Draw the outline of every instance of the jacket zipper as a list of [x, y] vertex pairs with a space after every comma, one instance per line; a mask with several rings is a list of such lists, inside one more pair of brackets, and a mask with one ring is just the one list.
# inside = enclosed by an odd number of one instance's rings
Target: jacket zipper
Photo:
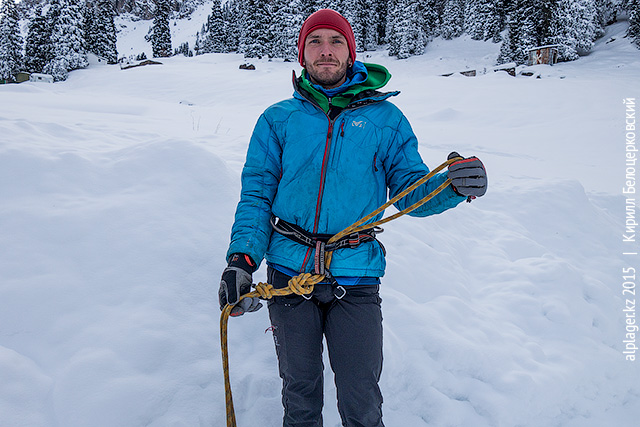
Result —
[[[319, 189], [314, 220], [313, 234], [317, 233], [319, 222], [319, 218], [324, 190], [328, 160], [331, 147], [333, 129], [334, 125], [334, 120], [331, 119], [328, 113], [325, 114], [328, 120], [328, 127], [322, 164]], [[303, 272], [311, 254], [313, 248], [308, 248], [302, 265], [299, 272]], [[331, 108], [331, 98], [328, 98], [329, 104], [329, 112]]]

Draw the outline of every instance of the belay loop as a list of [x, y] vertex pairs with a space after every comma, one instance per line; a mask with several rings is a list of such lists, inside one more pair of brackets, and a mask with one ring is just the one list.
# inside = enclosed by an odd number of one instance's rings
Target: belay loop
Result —
[[[369, 224], [367, 222], [429, 180], [437, 173], [452, 163], [462, 159], [462, 157], [455, 157], [447, 160], [393, 198], [360, 220], [328, 239], [320, 251], [316, 251], [316, 257], [319, 252], [324, 253], [323, 260], [323, 274], [303, 273], [290, 279], [286, 288], [276, 289], [270, 284], [260, 283], [254, 285], [256, 290], [241, 296], [238, 301], [248, 297], [258, 297], [264, 299], [270, 299], [274, 296], [283, 296], [293, 294], [307, 296], [312, 293], [315, 285], [330, 277], [332, 279], [328, 270], [332, 256], [332, 252], [339, 248], [330, 246], [346, 236], [351, 236], [364, 230], [372, 229], [406, 214], [418, 208], [433, 198], [451, 184], [451, 179], [445, 180], [442, 184], [416, 203], [397, 213]], [[220, 319], [220, 334], [226, 404], [227, 427], [237, 427], [229, 375], [228, 340], [228, 319], [233, 306], [227, 304], [222, 311]], [[309, 246], [316, 247], [316, 242], [309, 241]]]

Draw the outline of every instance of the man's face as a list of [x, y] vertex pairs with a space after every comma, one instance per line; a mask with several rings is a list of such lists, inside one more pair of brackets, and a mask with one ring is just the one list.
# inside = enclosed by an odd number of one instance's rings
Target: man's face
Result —
[[345, 82], [347, 68], [352, 65], [349, 53], [348, 45], [345, 37], [336, 30], [320, 28], [310, 33], [305, 40], [304, 51], [304, 65], [312, 82], [320, 85], [326, 89], [336, 88]]

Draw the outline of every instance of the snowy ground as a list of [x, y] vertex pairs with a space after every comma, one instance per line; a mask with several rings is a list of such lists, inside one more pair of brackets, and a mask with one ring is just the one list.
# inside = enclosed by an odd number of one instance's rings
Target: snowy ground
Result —
[[[0, 85], [0, 426], [12, 427], [224, 426], [224, 394], [219, 350], [217, 290], [239, 188], [240, 174], [250, 133], [259, 114], [270, 104], [291, 95], [291, 63], [256, 61], [256, 72], [237, 70], [244, 58], [234, 55], [206, 55], [195, 58], [172, 57], [161, 64], [122, 71], [114, 65], [72, 72], [66, 83]], [[388, 225], [382, 239], [388, 251], [388, 271], [382, 286], [385, 327], [384, 409], [386, 426], [540, 426], [636, 426], [640, 417], [640, 362], [624, 361], [625, 299], [622, 294], [622, 267], [640, 267], [637, 257], [623, 256], [624, 208], [624, 98], [639, 98], [640, 52], [622, 38], [626, 23], [613, 25], [591, 55], [573, 63], [538, 68], [543, 79], [513, 78], [502, 72], [478, 77], [438, 77], [440, 73], [493, 65], [499, 46], [463, 39], [430, 43], [426, 55], [399, 62], [378, 51], [365, 60], [385, 64], [394, 76], [387, 88], [404, 91], [394, 102], [404, 110], [420, 139], [423, 158], [431, 167], [441, 163], [452, 150], [482, 158], [490, 174], [490, 188], [487, 196], [442, 215], [425, 219], [404, 218]], [[230, 321], [232, 381], [239, 427], [281, 426], [280, 384], [266, 310]], [[325, 426], [339, 426], [330, 371], [326, 378]], [[262, 268], [255, 279], [266, 278]]]

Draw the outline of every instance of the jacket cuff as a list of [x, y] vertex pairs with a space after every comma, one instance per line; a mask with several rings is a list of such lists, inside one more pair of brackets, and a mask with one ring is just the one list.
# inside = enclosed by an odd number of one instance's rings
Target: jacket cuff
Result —
[[249, 255], [240, 253], [235, 253], [230, 256], [228, 263], [228, 267], [235, 267], [240, 268], [250, 274], [254, 273], [257, 269], [257, 265]]

